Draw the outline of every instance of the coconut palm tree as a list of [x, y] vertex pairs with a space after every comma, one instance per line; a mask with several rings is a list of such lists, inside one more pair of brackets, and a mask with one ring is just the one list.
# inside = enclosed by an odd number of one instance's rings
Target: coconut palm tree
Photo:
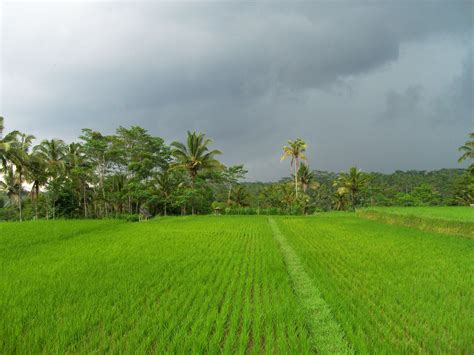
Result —
[[43, 158], [47, 164], [47, 172], [50, 177], [54, 178], [58, 176], [59, 174], [64, 172], [65, 168], [65, 158], [67, 150], [67, 146], [62, 139], [52, 139], [50, 140], [44, 140], [38, 145], [34, 147], [34, 152], [39, 155], [43, 157]]
[[84, 156], [82, 150], [82, 144], [73, 142], [65, 146], [63, 153], [63, 158], [65, 166], [65, 170], [66, 170], [68, 174], [71, 174], [73, 170], [80, 166], [84, 160]]
[[[463, 153], [459, 159], [458, 160], [459, 164], [460, 163], [466, 160], [474, 160], [474, 132], [473, 132], [469, 134], [469, 140], [465, 142], [465, 144], [459, 148], [459, 151]], [[474, 163], [473, 163], [469, 166], [469, 170], [472, 175], [474, 175]]]
[[298, 172], [300, 165], [300, 160], [307, 160], [305, 153], [307, 145], [301, 138], [297, 138], [295, 141], [289, 140], [288, 145], [283, 147], [283, 154], [281, 158], [281, 161], [287, 158], [291, 158], [290, 165], [294, 172], [295, 190], [295, 195], [297, 200], [298, 196]]
[[459, 164], [460, 163], [466, 160], [470, 160], [474, 159], [474, 132], [473, 132], [469, 134], [469, 140], [465, 142], [465, 144], [459, 148], [459, 151], [463, 153], [459, 159], [458, 160]]
[[109, 195], [108, 199], [116, 212], [123, 213], [124, 207], [126, 205], [126, 201], [125, 197], [127, 193], [127, 187], [129, 186], [130, 180], [128, 179], [126, 174], [122, 173], [118, 173], [109, 177], [106, 182], [108, 189]]
[[250, 196], [246, 188], [242, 185], [238, 185], [233, 191], [232, 198], [232, 200], [237, 206], [241, 207], [245, 207], [249, 205], [249, 204], [248, 200]]
[[334, 195], [334, 206], [335, 210], [340, 211], [344, 210], [346, 209], [347, 197], [348, 191], [346, 187], [338, 187]]
[[19, 217], [20, 223], [22, 220], [22, 195], [24, 178], [27, 173], [29, 161], [29, 151], [33, 141], [36, 138], [32, 135], [25, 134], [18, 131], [14, 131], [10, 133], [4, 138], [9, 142], [10, 147], [7, 156], [12, 163], [15, 167], [15, 172], [18, 177], [18, 203]]
[[82, 144], [73, 142], [66, 146], [64, 153], [64, 169], [68, 177], [72, 182], [76, 191], [78, 202], [82, 206], [85, 218], [88, 218], [88, 198], [89, 182], [91, 178], [92, 167], [84, 150], [84, 146]]
[[298, 171], [298, 175], [299, 179], [303, 192], [307, 192], [308, 188], [314, 189], [316, 189], [319, 187], [319, 183], [315, 181], [315, 177], [313, 172], [311, 170], [307, 164], [301, 164], [299, 169]]
[[[49, 140], [43, 140], [39, 145], [35, 146], [33, 150], [36, 155], [43, 159], [46, 165], [46, 172], [48, 179], [50, 183], [55, 183], [58, 178], [65, 172], [65, 159], [67, 148], [67, 146], [62, 139], [53, 139]], [[53, 220], [55, 217], [56, 194], [53, 187], [53, 197], [52, 201], [53, 207]]]
[[362, 189], [366, 187], [368, 183], [369, 177], [368, 175], [364, 173], [356, 167], [351, 167], [349, 172], [341, 172], [338, 178], [334, 184], [338, 187], [342, 187], [346, 188], [348, 195], [349, 193], [352, 208], [355, 209], [359, 202], [358, 196]]
[[6, 193], [11, 205], [18, 205], [18, 194], [19, 188], [18, 177], [12, 165], [10, 165], [5, 167], [4, 172], [3, 180], [4, 181], [0, 180], [0, 190]]
[[[194, 191], [197, 176], [201, 170], [207, 170], [222, 169], [222, 164], [214, 157], [222, 153], [218, 150], [209, 150], [208, 145], [213, 141], [210, 139], [205, 137], [205, 134], [188, 131], [186, 144], [175, 142], [171, 143], [171, 153], [176, 160], [172, 165], [173, 168], [182, 168], [187, 171], [191, 179], [191, 187]], [[194, 203], [192, 206], [192, 215], [195, 212]]]
[[280, 199], [280, 203], [283, 208], [288, 211], [290, 211], [292, 206], [297, 202], [296, 196], [292, 193], [293, 188], [291, 182], [288, 183], [276, 184]]
[[32, 185], [30, 194], [32, 198], [34, 206], [35, 214], [35, 219], [38, 220], [38, 200], [41, 187], [47, 183], [48, 176], [46, 170], [46, 163], [41, 155], [33, 152], [30, 156], [26, 178]]
[[178, 184], [175, 178], [173, 172], [169, 169], [161, 171], [155, 175], [154, 180], [154, 184], [158, 190], [162, 197], [163, 201], [163, 212], [164, 216], [167, 216], [167, 209], [170, 204], [170, 200], [173, 193], [177, 188]]
[[0, 162], [5, 169], [7, 161], [7, 156], [10, 146], [8, 139], [3, 137], [4, 123], [4, 118], [0, 116]]

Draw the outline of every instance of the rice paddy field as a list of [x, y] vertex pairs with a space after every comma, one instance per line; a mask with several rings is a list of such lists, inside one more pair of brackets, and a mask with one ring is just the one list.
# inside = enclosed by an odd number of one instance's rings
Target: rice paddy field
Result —
[[233, 216], [166, 217], [139, 223], [112, 221], [46, 221], [0, 224], [0, 353], [87, 353], [91, 352], [178, 353], [474, 353], [474, 239], [459, 235], [422, 231], [414, 228], [362, 218], [354, 213], [330, 213], [316, 216], [293, 217]]
[[454, 207], [449, 207], [385, 207], [364, 209], [357, 212], [359, 216], [366, 219], [375, 220], [389, 224], [402, 225], [408, 227], [415, 228], [424, 231], [451, 234], [470, 237], [474, 238], [474, 207], [464, 207], [460, 206]]
[[414, 216], [433, 219], [439, 219], [452, 221], [469, 222], [474, 223], [474, 207], [458, 206], [454, 207], [439, 206], [435, 207], [393, 207], [373, 208], [369, 210], [405, 216]]

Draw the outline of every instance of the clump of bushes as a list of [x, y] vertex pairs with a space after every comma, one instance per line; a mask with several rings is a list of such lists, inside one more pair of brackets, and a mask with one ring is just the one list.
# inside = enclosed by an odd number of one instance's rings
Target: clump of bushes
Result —
[[124, 220], [128, 222], [138, 222], [139, 220], [139, 215], [137, 214], [124, 214], [116, 213], [118, 214], [111, 215], [110, 218]]
[[229, 206], [220, 208], [220, 213], [216, 214], [235, 215], [282, 215], [289, 214], [279, 208], [265, 208], [243, 207], [236, 207], [238, 206], [228, 207]]

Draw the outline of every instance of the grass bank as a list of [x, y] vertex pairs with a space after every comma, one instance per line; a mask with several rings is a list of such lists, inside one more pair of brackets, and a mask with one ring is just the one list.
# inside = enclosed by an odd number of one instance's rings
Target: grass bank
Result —
[[398, 225], [414, 228], [425, 231], [470, 237], [474, 237], [474, 208], [470, 207], [400, 207], [398, 208], [375, 208], [358, 210], [357, 215], [362, 218], [371, 220], [375, 220], [384, 223]]

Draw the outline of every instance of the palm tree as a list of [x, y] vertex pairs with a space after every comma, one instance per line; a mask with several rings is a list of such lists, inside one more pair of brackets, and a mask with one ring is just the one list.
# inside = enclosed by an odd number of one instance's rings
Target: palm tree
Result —
[[80, 206], [82, 204], [85, 219], [87, 217], [87, 197], [86, 193], [89, 186], [87, 183], [89, 168], [87, 160], [83, 150], [83, 146], [79, 143], [75, 143], [73, 142], [66, 146], [63, 153], [64, 155], [64, 169], [68, 177], [72, 182], [76, 191], [78, 201]]
[[10, 146], [10, 144], [7, 138], [3, 138], [4, 122], [4, 118], [0, 116], [0, 161], [5, 169], [7, 161], [7, 156]]
[[292, 206], [297, 202], [296, 197], [292, 192], [292, 183], [288, 182], [290, 183], [276, 184], [277, 188], [280, 199], [280, 203], [282, 207], [288, 211], [291, 210], [291, 206]]
[[156, 188], [157, 187], [163, 198], [163, 208], [164, 208], [163, 212], [164, 216], [167, 216], [167, 208], [169, 204], [172, 193], [174, 192], [178, 185], [175, 179], [171, 170], [167, 169], [156, 174], [154, 180]]
[[305, 153], [307, 145], [301, 138], [298, 138], [294, 141], [288, 140], [288, 146], [283, 146], [283, 154], [281, 158], [281, 161], [287, 158], [291, 157], [291, 161], [290, 165], [294, 172], [295, 188], [295, 192], [296, 200], [298, 197], [298, 172], [301, 159], [302, 160], [307, 160]]
[[29, 166], [26, 178], [30, 182], [32, 183], [32, 188], [30, 193], [34, 204], [35, 214], [35, 219], [38, 220], [38, 200], [39, 196], [40, 188], [46, 184], [48, 177], [46, 171], [46, 163], [41, 155], [34, 152], [30, 155], [28, 166]]
[[471, 140], [466, 141], [464, 145], [459, 148], [459, 152], [464, 152], [458, 160], [459, 164], [465, 160], [471, 159], [470, 160], [474, 159], [474, 132], [473, 132], [469, 134], [469, 139]]
[[342, 171], [334, 184], [339, 187], [344, 187], [350, 195], [351, 205], [354, 210], [358, 203], [358, 196], [362, 189], [368, 184], [369, 176], [360, 170], [355, 167], [351, 167], [348, 173]]
[[336, 191], [334, 196], [335, 198], [334, 202], [334, 206], [335, 210], [340, 211], [345, 210], [346, 206], [347, 198], [348, 191], [346, 187], [338, 187]]
[[118, 173], [111, 176], [108, 180], [110, 186], [111, 200], [116, 212], [123, 213], [124, 201], [124, 197], [127, 185], [128, 185], [129, 181], [125, 173]]
[[[44, 140], [38, 145], [34, 147], [34, 153], [43, 159], [46, 165], [46, 173], [48, 177], [48, 180], [52, 183], [56, 182], [57, 178], [65, 171], [65, 158], [67, 147], [63, 140], [59, 139], [53, 139], [49, 140]], [[57, 186], [53, 186], [53, 220], [55, 217], [55, 211], [56, 199], [54, 190]]]
[[5, 192], [9, 200], [11, 205], [15, 205], [18, 204], [18, 192], [19, 190], [18, 177], [12, 165], [8, 165], [4, 170], [4, 181], [0, 181], [0, 189]]
[[84, 156], [82, 152], [82, 145], [78, 143], [73, 142], [68, 145], [66, 145], [63, 152], [63, 156], [66, 170], [70, 175], [73, 170], [80, 166], [84, 159]]
[[[474, 132], [473, 132], [469, 134], [469, 140], [465, 142], [465, 144], [459, 148], [459, 151], [463, 153], [459, 159], [458, 160], [459, 164], [460, 163], [466, 160], [474, 160]], [[470, 165], [469, 169], [470, 173], [474, 175], [474, 163]]]
[[[187, 140], [186, 144], [175, 142], [171, 143], [172, 148], [171, 152], [176, 160], [172, 165], [173, 167], [186, 169], [191, 179], [191, 187], [194, 191], [196, 179], [200, 171], [207, 169], [211, 170], [215, 169], [219, 169], [223, 166], [219, 161], [215, 159], [215, 156], [222, 153], [218, 150], [209, 151], [208, 145], [213, 141], [209, 138], [205, 138], [205, 134], [201, 133], [191, 132], [187, 131]], [[194, 203], [192, 206], [192, 214], [194, 214]]]
[[25, 134], [18, 131], [13, 131], [4, 138], [9, 142], [10, 146], [9, 150], [7, 154], [8, 158], [13, 164], [15, 167], [15, 171], [18, 176], [18, 201], [19, 217], [20, 223], [22, 220], [22, 200], [23, 180], [27, 172], [29, 160], [29, 150], [35, 137], [32, 135]]
[[232, 197], [232, 201], [238, 206], [240, 207], [244, 207], [249, 205], [248, 200], [250, 196], [247, 190], [244, 186], [240, 185], [238, 185], [233, 191]]
[[312, 172], [307, 164], [301, 164], [298, 173], [299, 180], [301, 184], [303, 192], [306, 192], [308, 188], [315, 189], [319, 188], [319, 184], [315, 181], [315, 177], [313, 172]]
[[50, 140], [44, 140], [38, 145], [34, 147], [34, 152], [39, 155], [43, 157], [47, 164], [47, 171], [49, 175], [53, 178], [57, 176], [65, 170], [65, 158], [67, 147], [63, 140], [59, 139], [52, 139]]

